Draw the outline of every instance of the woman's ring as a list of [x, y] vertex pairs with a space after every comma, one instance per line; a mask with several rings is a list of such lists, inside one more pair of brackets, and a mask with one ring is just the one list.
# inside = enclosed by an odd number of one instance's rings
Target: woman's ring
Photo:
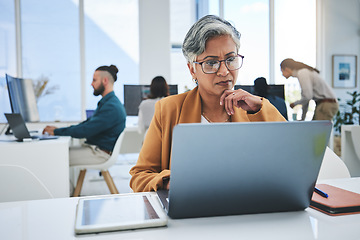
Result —
[[232, 95], [235, 95], [235, 92], [233, 92]]

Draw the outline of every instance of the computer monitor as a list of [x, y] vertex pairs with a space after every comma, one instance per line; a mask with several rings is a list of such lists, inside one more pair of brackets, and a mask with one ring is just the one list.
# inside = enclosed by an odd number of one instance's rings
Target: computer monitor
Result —
[[20, 113], [26, 122], [35, 122], [39, 121], [39, 116], [36, 99], [33, 84], [31, 79], [16, 78], [6, 74], [6, 79], [10, 102], [12, 113]]
[[[275, 85], [271, 84], [269, 85], [268, 86], [268, 94], [277, 96], [283, 99], [285, 99], [284, 85], [283, 84]], [[255, 89], [254, 85], [235, 85], [234, 89], [236, 90], [238, 89], [242, 89], [252, 94], [256, 95], [255, 90]]]
[[[124, 85], [124, 105], [128, 116], [137, 116], [138, 114], [138, 108], [142, 100], [147, 99], [149, 94], [150, 94], [150, 85]], [[169, 87], [169, 91], [170, 95], [174, 95], [178, 94], [178, 86], [176, 85], [168, 85]]]

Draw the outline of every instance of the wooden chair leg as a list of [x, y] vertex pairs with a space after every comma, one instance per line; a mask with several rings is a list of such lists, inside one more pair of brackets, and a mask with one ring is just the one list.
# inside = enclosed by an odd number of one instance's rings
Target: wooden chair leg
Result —
[[78, 197], [80, 194], [84, 180], [86, 172], [86, 169], [82, 169], [84, 170], [81, 170], [79, 175], [75, 190], [74, 189], [73, 197]]
[[101, 172], [107, 184], [111, 194], [117, 194], [119, 193], [114, 183], [113, 179], [108, 171], [109, 170], [102, 170]]

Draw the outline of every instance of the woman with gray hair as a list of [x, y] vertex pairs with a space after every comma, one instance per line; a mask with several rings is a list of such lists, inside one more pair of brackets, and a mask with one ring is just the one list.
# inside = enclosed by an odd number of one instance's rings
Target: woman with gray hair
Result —
[[130, 171], [132, 178], [129, 185], [135, 192], [144, 191], [155, 191], [159, 189], [169, 189], [170, 177], [170, 164], [172, 133], [174, 126], [180, 123], [202, 123], [207, 124], [215, 122], [240, 122], [263, 121], [286, 121], [269, 101], [264, 98], [258, 97], [240, 89], [233, 91], [238, 75], [238, 71], [241, 67], [244, 57], [239, 54], [240, 42], [240, 34], [230, 23], [216, 16], [207, 15], [196, 22], [186, 35], [182, 48], [191, 75], [197, 86], [191, 91], [181, 94], [167, 97], [157, 102], [155, 108], [155, 113], [143, 144], [137, 163]]

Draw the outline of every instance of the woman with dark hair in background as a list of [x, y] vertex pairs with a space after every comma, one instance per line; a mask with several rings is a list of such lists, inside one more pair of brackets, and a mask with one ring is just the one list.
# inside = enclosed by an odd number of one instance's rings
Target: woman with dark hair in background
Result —
[[282, 75], [287, 79], [290, 77], [296, 77], [300, 83], [301, 89], [301, 99], [290, 104], [290, 107], [293, 108], [297, 105], [301, 104], [303, 112], [301, 120], [305, 120], [306, 114], [308, 110], [308, 105], [310, 100], [314, 100], [316, 102], [316, 106], [313, 118], [313, 120], [332, 120], [334, 116], [338, 111], [339, 107], [335, 94], [325, 81], [321, 78], [319, 70], [303, 63], [295, 61], [289, 58], [282, 61], [280, 65], [281, 67]]
[[169, 88], [167, 83], [163, 76], [156, 76], [152, 81], [150, 87], [150, 93], [148, 97], [148, 99], [142, 101], [139, 106], [138, 121], [138, 128], [140, 133], [145, 133], [149, 126], [155, 111], [155, 103], [162, 98], [168, 96], [169, 94]]

